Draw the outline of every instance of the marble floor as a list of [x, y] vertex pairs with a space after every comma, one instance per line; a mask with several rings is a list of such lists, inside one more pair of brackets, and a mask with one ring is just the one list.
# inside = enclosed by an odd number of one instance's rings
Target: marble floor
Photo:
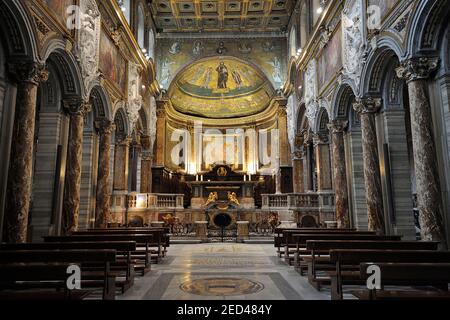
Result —
[[287, 265], [277, 257], [275, 249], [272, 244], [248, 244], [226, 243], [215, 243], [213, 244], [176, 244], [169, 247], [168, 255], [162, 263], [152, 266], [152, 271], [143, 277], [138, 277], [134, 286], [117, 299], [150, 300], [250, 300], [326, 300], [331, 299], [327, 290], [319, 292], [309, 285], [305, 277], [301, 277], [292, 267]]

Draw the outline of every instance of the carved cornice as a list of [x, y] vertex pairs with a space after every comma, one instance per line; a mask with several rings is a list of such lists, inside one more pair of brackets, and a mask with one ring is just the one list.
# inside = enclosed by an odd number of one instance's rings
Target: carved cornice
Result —
[[37, 63], [32, 62], [26, 63], [20, 62], [22, 63], [12, 63], [8, 64], [8, 70], [11, 76], [18, 82], [29, 82], [37, 85], [42, 82], [46, 82], [49, 77], [49, 72], [44, 65]]
[[418, 80], [427, 79], [438, 69], [440, 60], [438, 57], [413, 57], [403, 62], [396, 70], [397, 75], [398, 77], [406, 80], [406, 82], [416, 81]]
[[353, 108], [357, 114], [362, 114], [374, 113], [378, 112], [382, 105], [382, 98], [364, 97], [364, 98], [360, 98], [356, 100], [357, 101], [353, 104]]

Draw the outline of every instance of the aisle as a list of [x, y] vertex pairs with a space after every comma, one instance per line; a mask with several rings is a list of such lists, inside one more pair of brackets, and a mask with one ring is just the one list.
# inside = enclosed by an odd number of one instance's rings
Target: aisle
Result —
[[162, 264], [152, 266], [154, 270], [144, 277], [137, 278], [134, 286], [118, 299], [134, 299], [157, 300], [161, 299], [176, 300], [231, 299], [240, 299], [263, 300], [272, 299], [276, 300], [329, 299], [329, 295], [317, 291], [309, 285], [305, 277], [301, 277], [293, 269], [282, 262], [277, 258], [273, 244], [253, 244], [218, 243], [214, 244], [186, 244], [172, 245], [169, 249], [169, 255]]

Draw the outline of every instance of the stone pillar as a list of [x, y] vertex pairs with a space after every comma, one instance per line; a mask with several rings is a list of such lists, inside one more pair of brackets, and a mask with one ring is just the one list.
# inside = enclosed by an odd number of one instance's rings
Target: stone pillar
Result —
[[385, 234], [385, 226], [381, 183], [381, 179], [377, 141], [375, 118], [375, 113], [381, 108], [381, 99], [370, 98], [359, 99], [353, 105], [354, 110], [360, 115], [361, 128], [362, 134], [364, 176], [368, 219], [368, 229], [371, 231], [376, 231], [381, 234]]
[[322, 134], [315, 134], [313, 140], [314, 138], [314, 143], [316, 159], [317, 175], [317, 188], [318, 192], [323, 191], [331, 190], [332, 188], [331, 172], [330, 157], [330, 149], [328, 141], [328, 135]]
[[279, 138], [278, 136], [279, 142], [279, 156], [278, 154], [280, 166], [290, 166], [290, 159], [289, 157], [291, 153], [290, 148], [288, 137], [287, 120], [286, 105], [281, 103], [285, 100], [281, 100], [278, 112], [278, 124]]
[[99, 162], [97, 182], [96, 209], [95, 228], [106, 228], [108, 223], [110, 204], [109, 182], [110, 178], [110, 156], [112, 132], [115, 130], [115, 124], [108, 120], [105, 120], [95, 123], [100, 137], [99, 145]]
[[130, 144], [132, 140], [130, 137], [127, 137], [117, 143], [115, 147], [114, 164], [114, 185], [113, 187], [114, 191], [123, 191], [128, 192], [128, 185], [129, 163], [129, 150]]
[[333, 120], [328, 126], [331, 136], [331, 140], [333, 160], [332, 167], [333, 165], [333, 177], [335, 193], [335, 201], [336, 219], [338, 228], [350, 228], [349, 209], [349, 199], [347, 185], [347, 183], [345, 153], [344, 138], [344, 131], [347, 126], [347, 121]]
[[63, 211], [62, 232], [66, 234], [77, 230], [78, 226], [79, 211], [80, 205], [81, 170], [82, 162], [83, 133], [85, 117], [91, 110], [91, 105], [77, 98], [64, 101], [64, 107], [69, 115], [69, 132], [66, 173], [63, 206]]
[[165, 149], [166, 127], [166, 120], [165, 105], [165, 101], [157, 101], [157, 107], [156, 140], [156, 157], [155, 161], [157, 166], [164, 166], [165, 162], [164, 160], [165, 154]]
[[16, 105], [15, 116], [13, 131], [13, 140], [10, 153], [10, 163], [8, 176], [6, 202], [5, 215], [6, 238], [7, 242], [16, 243], [26, 242], [27, 238], [28, 215], [29, 211], [32, 188], [32, 179], [35, 125], [36, 109], [37, 91], [39, 83], [47, 80], [49, 75], [42, 65], [32, 63], [26, 64], [9, 65], [10, 70], [17, 83]]
[[152, 167], [153, 157], [150, 152], [146, 151], [142, 153], [141, 166], [141, 188], [140, 192], [143, 193], [152, 193]]
[[293, 163], [293, 192], [296, 193], [304, 193], [305, 191], [304, 180], [304, 164], [303, 153], [302, 151], [298, 151], [293, 154], [292, 165]]
[[432, 73], [437, 70], [439, 63], [439, 58], [430, 58], [422, 57], [420, 58], [413, 58], [403, 63], [397, 70], [397, 74], [407, 81], [410, 105], [411, 125], [414, 155], [414, 162], [416, 178], [417, 198], [419, 213], [419, 220], [421, 227], [421, 235], [423, 240], [432, 240], [441, 241], [442, 246], [446, 248], [446, 239], [442, 206], [441, 197], [441, 191], [437, 163], [437, 156], [433, 131], [432, 116], [427, 81]]

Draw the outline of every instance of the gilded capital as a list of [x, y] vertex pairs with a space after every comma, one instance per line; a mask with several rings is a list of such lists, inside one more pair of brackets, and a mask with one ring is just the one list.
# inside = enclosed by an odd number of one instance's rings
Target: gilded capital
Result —
[[360, 98], [356, 100], [356, 101], [353, 105], [353, 109], [354, 109], [356, 113], [361, 114], [374, 113], [378, 112], [382, 105], [382, 98], [364, 97], [364, 98]]
[[397, 76], [400, 78], [404, 79], [408, 82], [429, 78], [433, 72], [435, 72], [438, 68], [440, 60], [438, 57], [415, 57], [407, 60], [402, 63], [396, 70]]

